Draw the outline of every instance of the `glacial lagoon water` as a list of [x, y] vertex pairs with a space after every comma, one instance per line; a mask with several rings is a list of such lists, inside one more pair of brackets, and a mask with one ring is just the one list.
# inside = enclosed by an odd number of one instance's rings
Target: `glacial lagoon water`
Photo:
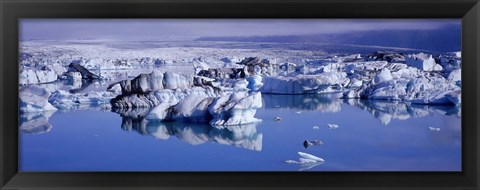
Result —
[[[131, 113], [122, 115], [114, 112], [91, 109], [28, 115], [21, 115], [19, 153], [20, 171], [299, 171], [461, 171], [461, 119], [458, 108], [447, 106], [434, 106], [412, 105], [396, 102], [349, 100], [342, 100], [323, 95], [272, 95], [262, 94], [263, 107], [257, 111], [256, 117], [264, 120], [259, 123], [236, 127], [232, 130], [212, 128], [208, 125], [176, 122], [148, 123]], [[297, 160], [299, 151], [308, 153], [323, 158], [325, 162], [312, 165], [288, 164], [285, 160]], [[306, 140], [321, 140], [323, 144], [305, 148], [302, 143]], [[337, 129], [330, 129], [327, 124], [338, 124]], [[432, 131], [428, 127], [439, 128], [439, 131]], [[274, 117], [280, 117], [281, 121], [274, 121]]]

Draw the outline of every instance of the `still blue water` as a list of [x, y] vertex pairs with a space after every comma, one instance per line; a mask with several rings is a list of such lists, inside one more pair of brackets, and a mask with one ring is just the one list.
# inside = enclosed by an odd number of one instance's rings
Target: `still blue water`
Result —
[[[263, 119], [260, 123], [237, 127], [235, 131], [216, 129], [204, 124], [178, 123], [149, 123], [127, 115], [93, 109], [64, 112], [58, 111], [44, 115], [22, 115], [19, 147], [20, 171], [295, 171], [299, 170], [308, 171], [461, 171], [461, 130], [460, 115], [455, 107], [416, 106], [400, 103], [376, 101], [340, 100], [320, 95], [267, 95], [263, 94], [263, 108], [257, 110], [256, 117]], [[326, 162], [312, 165], [289, 164], [284, 160], [298, 160], [299, 150], [322, 158]], [[304, 140], [321, 140], [323, 144], [305, 148], [303, 144]], [[331, 123], [339, 125], [337, 129], [331, 129], [326, 126]], [[439, 128], [439, 131], [430, 131], [429, 127]], [[274, 121], [274, 117], [281, 117], [281, 121]]]

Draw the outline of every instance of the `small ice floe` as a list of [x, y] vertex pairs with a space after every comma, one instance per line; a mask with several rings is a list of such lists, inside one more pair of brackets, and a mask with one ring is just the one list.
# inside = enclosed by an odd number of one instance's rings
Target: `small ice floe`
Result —
[[335, 129], [339, 128], [339, 125], [333, 124], [328, 124], [326, 125], [330, 128], [328, 129]]
[[295, 112], [298, 114], [299, 114], [303, 113], [300, 111]]
[[431, 131], [436, 132], [440, 131], [440, 128], [429, 127], [430, 132]]
[[278, 105], [273, 106], [276, 108], [280, 108], [280, 106]]
[[323, 142], [319, 140], [315, 140], [309, 141], [310, 140], [306, 140], [303, 142], [303, 146], [306, 148], [310, 147], [308, 146], [318, 145], [322, 145], [323, 143]]
[[313, 126], [313, 129], [316, 130], [320, 129], [320, 127], [318, 126]]
[[283, 118], [277, 116], [277, 117], [274, 118], [274, 121], [278, 122], [279, 121]]
[[300, 167], [299, 171], [307, 170], [319, 165], [323, 164], [325, 162], [324, 159], [318, 157], [307, 153], [302, 152], [298, 152], [298, 153], [300, 156], [299, 160], [287, 160], [284, 162], [291, 164], [300, 164], [301, 168]]

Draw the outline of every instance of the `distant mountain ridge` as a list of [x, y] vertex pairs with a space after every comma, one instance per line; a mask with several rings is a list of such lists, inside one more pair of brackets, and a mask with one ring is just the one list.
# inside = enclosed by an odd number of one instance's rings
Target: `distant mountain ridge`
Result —
[[264, 36], [242, 36], [220, 37], [201, 37], [196, 39], [196, 41], [225, 41], [248, 42], [285, 42], [289, 43], [298, 42], [328, 43], [339, 44], [349, 44], [362, 45], [383, 46], [396, 47], [417, 49], [421, 49], [440, 52], [446, 52], [461, 51], [461, 27], [457, 26], [450, 26], [439, 29], [431, 30], [397, 30], [393, 29], [389, 30], [367, 31], [332, 34], [299, 35]]

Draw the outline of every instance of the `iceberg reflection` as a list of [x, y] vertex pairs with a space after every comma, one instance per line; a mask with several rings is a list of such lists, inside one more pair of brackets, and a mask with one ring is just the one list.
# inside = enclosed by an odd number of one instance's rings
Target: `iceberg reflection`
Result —
[[43, 112], [34, 112], [20, 113], [20, 117], [19, 122], [20, 122], [20, 126], [19, 128], [21, 132], [29, 134], [40, 134], [48, 132], [52, 129], [52, 125], [49, 123], [49, 119], [53, 114], [56, 111], [47, 111]]
[[341, 106], [342, 102], [338, 99], [337, 94], [312, 94], [290, 95], [266, 94], [262, 94], [262, 97], [265, 108], [273, 109], [277, 108], [296, 109], [307, 111], [330, 112], [341, 112]]
[[166, 140], [173, 136], [174, 136], [180, 140], [192, 145], [202, 144], [208, 142], [214, 142], [220, 144], [229, 145], [256, 151], [261, 151], [263, 135], [257, 131], [256, 124], [238, 125], [226, 126], [222, 129], [206, 124], [190, 123], [178, 121], [172, 122], [149, 121], [144, 118], [144, 114], [148, 113], [148, 109], [134, 109], [132, 110], [115, 110], [121, 115], [122, 119], [121, 129], [128, 131], [136, 131], [143, 135], [150, 135], [158, 139]]
[[460, 113], [459, 108], [455, 106], [435, 105], [424, 105], [412, 104], [404, 102], [388, 101], [378, 101], [355, 99], [348, 99], [343, 101], [349, 105], [357, 107], [370, 113], [376, 118], [380, 120], [384, 125], [388, 125], [392, 119], [405, 120], [412, 118], [424, 117], [433, 113], [438, 113], [446, 115], [456, 115], [460, 118]]

